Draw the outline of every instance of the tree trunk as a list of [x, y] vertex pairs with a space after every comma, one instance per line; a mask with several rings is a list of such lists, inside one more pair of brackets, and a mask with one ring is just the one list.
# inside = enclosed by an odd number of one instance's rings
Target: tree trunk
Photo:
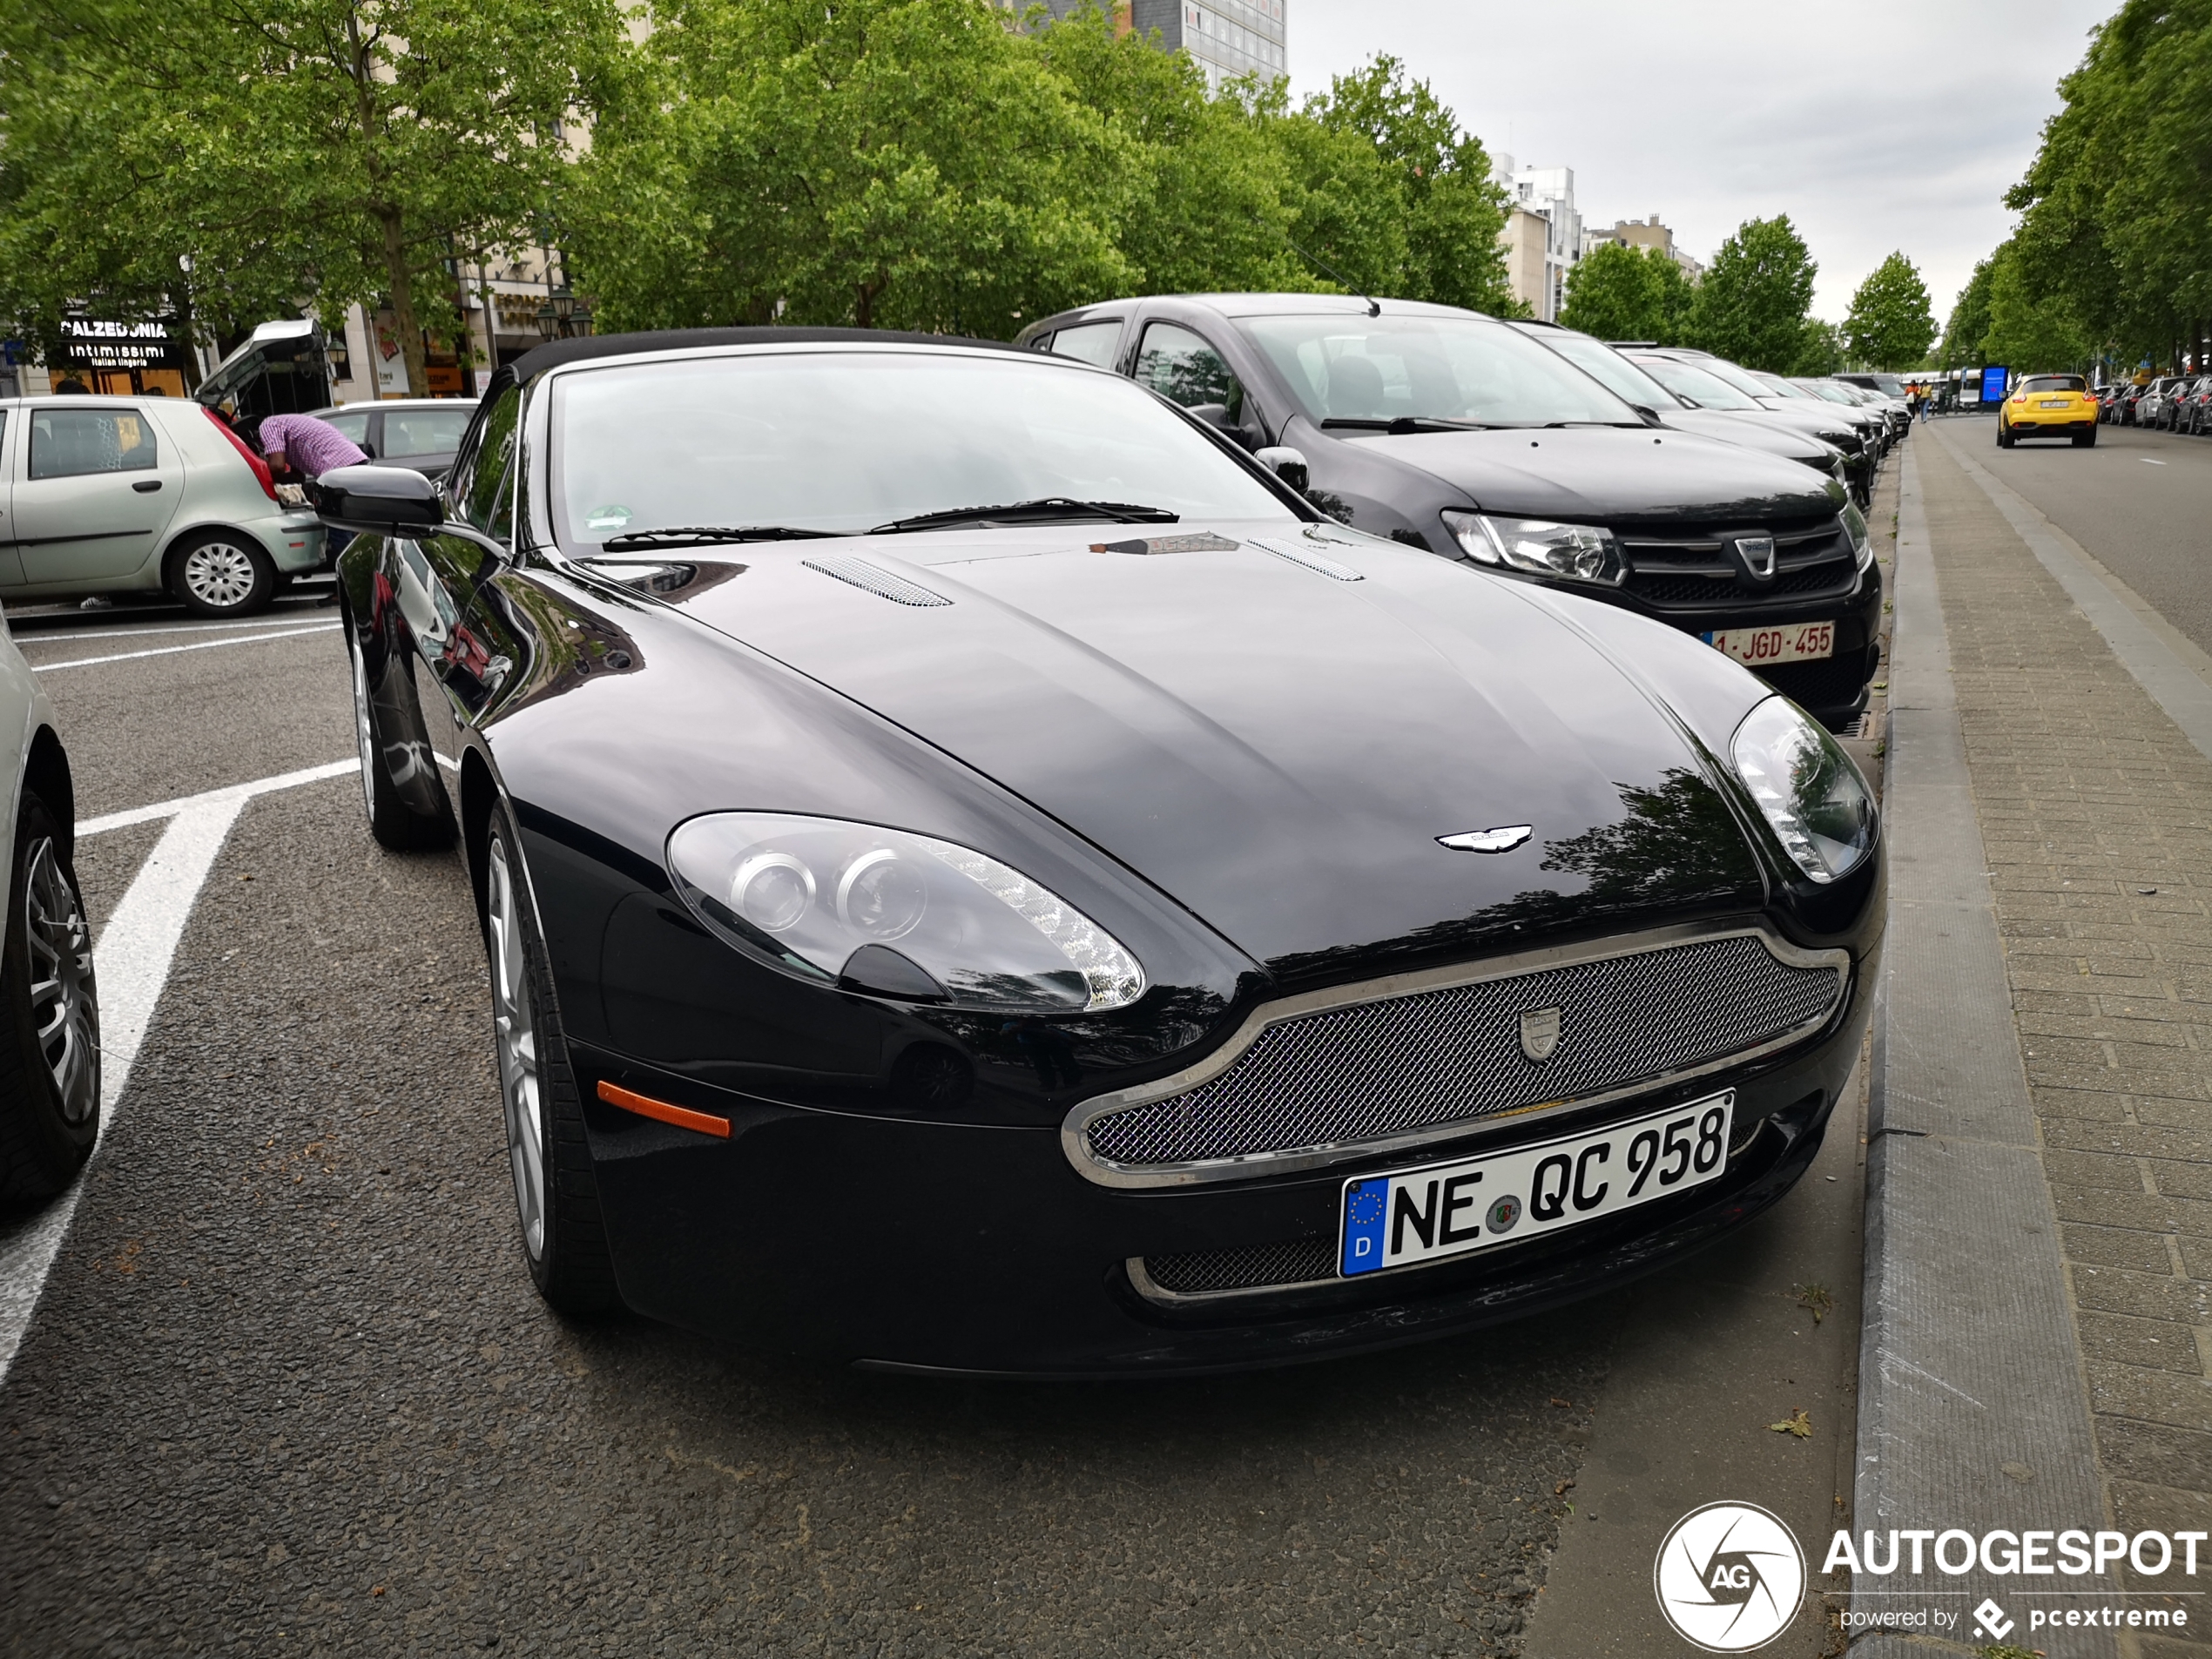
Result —
[[415, 310], [410, 273], [406, 255], [401, 210], [388, 206], [379, 210], [387, 280], [410, 396], [422, 397], [428, 395], [425, 342]]

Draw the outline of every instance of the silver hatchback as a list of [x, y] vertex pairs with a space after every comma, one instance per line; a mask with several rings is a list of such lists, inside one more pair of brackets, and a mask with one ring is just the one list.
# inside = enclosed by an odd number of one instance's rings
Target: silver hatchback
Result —
[[292, 577], [317, 569], [324, 558], [324, 533], [313, 509], [281, 503], [267, 468], [212, 414], [195, 402], [165, 398], [62, 395], [0, 401], [0, 599], [17, 601], [134, 591], [166, 591], [194, 612], [216, 617], [244, 615], [265, 609]]

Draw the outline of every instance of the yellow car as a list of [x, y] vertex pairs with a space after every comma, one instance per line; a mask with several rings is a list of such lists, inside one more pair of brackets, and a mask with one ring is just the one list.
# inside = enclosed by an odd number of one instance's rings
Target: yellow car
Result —
[[2025, 438], [2069, 436], [2075, 447], [2094, 447], [2097, 435], [2098, 407], [2082, 376], [2073, 374], [2042, 374], [2023, 377], [1998, 411], [1997, 442], [1999, 448], [2010, 448]]

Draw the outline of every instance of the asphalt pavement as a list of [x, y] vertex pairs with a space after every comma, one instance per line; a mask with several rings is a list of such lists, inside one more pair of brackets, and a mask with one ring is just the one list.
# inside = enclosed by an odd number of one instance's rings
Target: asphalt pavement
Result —
[[[1728, 1247], [1624, 1292], [1471, 1337], [1355, 1360], [1208, 1381], [1109, 1386], [952, 1384], [809, 1368], [633, 1319], [564, 1325], [537, 1302], [519, 1258], [495, 1088], [482, 954], [453, 856], [388, 854], [369, 841], [351, 773], [352, 738], [342, 649], [312, 586], [253, 624], [208, 630], [163, 608], [11, 617], [57, 707], [78, 772], [81, 821], [157, 813], [86, 835], [78, 865], [101, 936], [104, 994], [142, 995], [150, 1016], [64, 1238], [52, 1214], [1, 1217], [0, 1642], [9, 1653], [1087, 1654], [1517, 1653], [1564, 1524], [1622, 1528], [1612, 1549], [1559, 1554], [1639, 1603], [1672, 1497], [1750, 1499], [1826, 1520], [1849, 1423], [1859, 1150], [1839, 1134], [1806, 1188]], [[1816, 1326], [1797, 1291], [1825, 1276], [1836, 1311]], [[1804, 1442], [1766, 1427], [1810, 1404], [1818, 1437]], [[30, 1248], [42, 1224], [60, 1241], [47, 1271]], [[1610, 1508], [1575, 1507], [1599, 1476]], [[1797, 1650], [1822, 1645], [1816, 1608]]]

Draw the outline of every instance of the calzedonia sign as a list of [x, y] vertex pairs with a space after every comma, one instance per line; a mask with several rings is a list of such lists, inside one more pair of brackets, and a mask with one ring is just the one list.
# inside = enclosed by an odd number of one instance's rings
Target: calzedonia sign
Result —
[[117, 370], [158, 368], [183, 370], [187, 359], [175, 320], [113, 320], [73, 316], [62, 320], [60, 345], [49, 367], [61, 370]]

